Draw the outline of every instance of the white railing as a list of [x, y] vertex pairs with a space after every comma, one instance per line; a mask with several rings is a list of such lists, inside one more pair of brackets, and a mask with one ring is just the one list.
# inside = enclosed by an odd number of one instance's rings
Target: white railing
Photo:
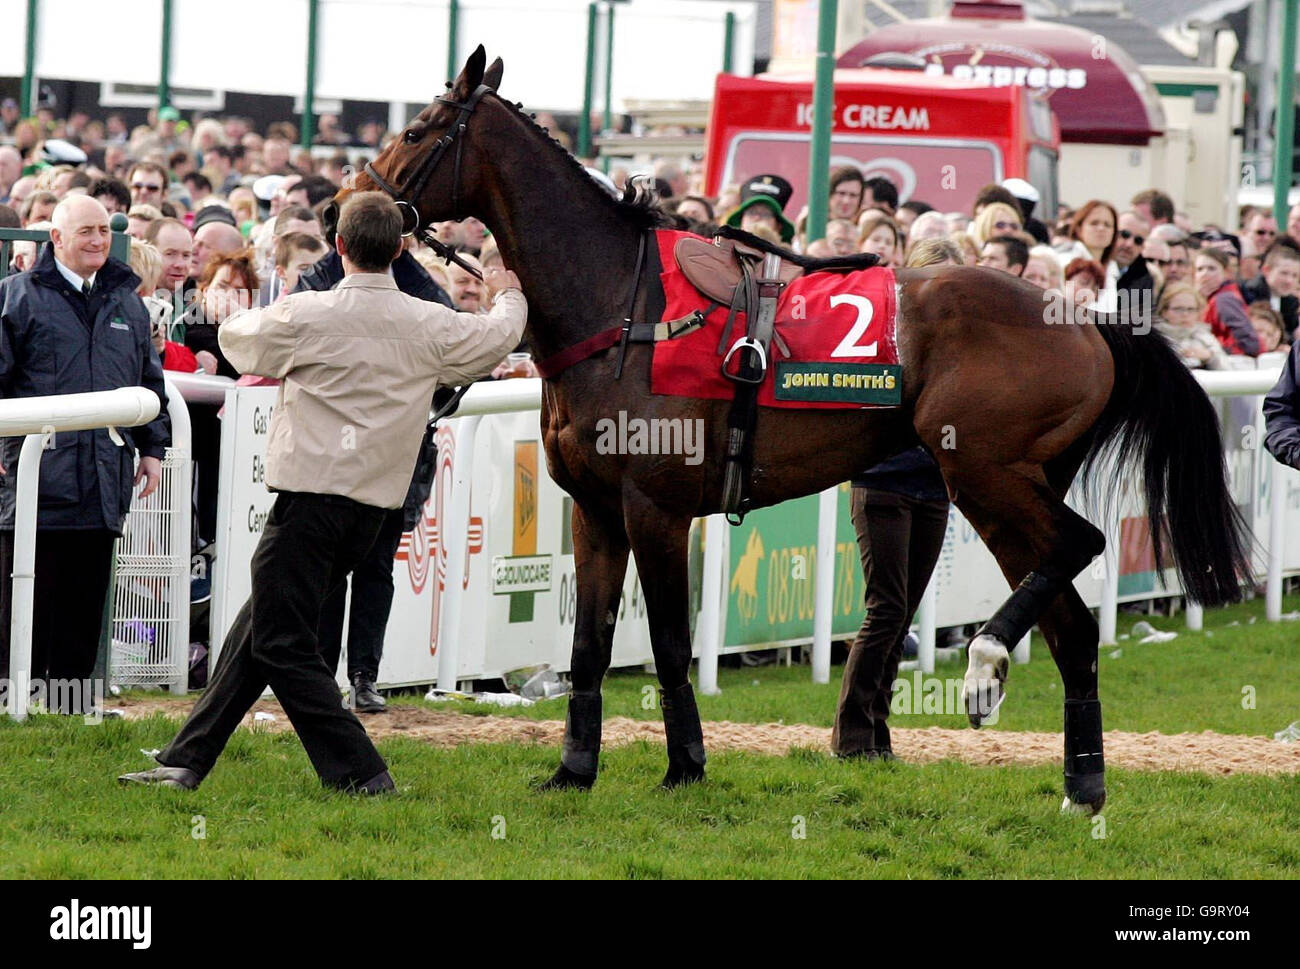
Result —
[[10, 655], [9, 714], [16, 720], [26, 720], [31, 672], [31, 651], [38, 488], [41, 457], [52, 435], [61, 432], [106, 428], [119, 445], [124, 444], [115, 428], [140, 426], [156, 418], [161, 407], [158, 395], [140, 386], [100, 392], [0, 400], [0, 437], [24, 436], [17, 472]]
[[[1281, 615], [1283, 513], [1282, 505], [1285, 495], [1281, 464], [1271, 459], [1272, 514], [1270, 524], [1266, 614], [1269, 620], [1277, 620]], [[1118, 502], [1109, 502], [1111, 516], [1103, 528], [1106, 538], [1105, 565], [1102, 596], [1099, 612], [1100, 642], [1114, 643], [1118, 611], [1119, 547]], [[1268, 366], [1264, 369], [1229, 371], [1195, 371], [1194, 376], [1211, 398], [1263, 395], [1273, 388], [1280, 375], [1280, 367]], [[923, 672], [933, 673], [935, 658], [935, 584], [932, 578], [918, 611], [919, 636], [918, 666]], [[824, 556], [823, 542], [828, 542], [833, 550], [838, 503], [825, 497], [834, 494], [834, 489], [827, 489], [820, 505], [818, 561]], [[813, 682], [827, 682], [818, 678], [819, 669], [828, 667], [831, 641], [829, 622], [814, 625], [813, 660]], [[830, 593], [833, 575], [819, 568], [814, 576], [818, 606]], [[1189, 603], [1187, 620], [1190, 629], [1199, 629], [1203, 620], [1200, 605]], [[1013, 659], [1022, 663], [1029, 660], [1029, 638], [1027, 634], [1013, 653]], [[706, 656], [701, 643], [701, 664]]]
[[[537, 378], [474, 384], [453, 419], [464, 421], [457, 447], [458, 454], [445, 535], [465, 532], [468, 528], [474, 437], [483, 415], [540, 409], [542, 382]], [[701, 609], [696, 630], [699, 666], [699, 691], [706, 696], [717, 692], [717, 665], [724, 635], [728, 526], [723, 515], [712, 515], [705, 522]], [[835, 487], [820, 493], [811, 676], [816, 683], [829, 682], [835, 538], [838, 510]], [[455, 689], [458, 664], [458, 638], [465, 564], [463, 555], [448, 556], [445, 605], [440, 617], [438, 683], [442, 689]], [[1277, 621], [1281, 614], [1285, 484], [1282, 465], [1271, 459], [1271, 509], [1266, 577], [1266, 619]], [[1238, 371], [1196, 371], [1194, 375], [1210, 398], [1261, 396], [1271, 390], [1280, 375], [1281, 355], [1260, 358], [1261, 369]], [[1108, 540], [1099, 618], [1102, 642], [1113, 642], [1118, 605], [1118, 511], [1102, 526]], [[934, 672], [936, 635], [936, 586], [932, 579], [922, 599], [915, 619], [919, 628], [918, 667], [925, 672]], [[1189, 601], [1187, 609], [1188, 629], [1201, 629], [1202, 609]], [[1013, 649], [1012, 658], [1019, 663], [1029, 662], [1029, 634]], [[458, 542], [447, 537], [448, 548], [460, 548]]]

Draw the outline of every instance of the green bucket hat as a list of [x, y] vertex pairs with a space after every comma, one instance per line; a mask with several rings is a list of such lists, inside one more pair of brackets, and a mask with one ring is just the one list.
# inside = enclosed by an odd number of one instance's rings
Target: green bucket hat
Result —
[[751, 179], [742, 187], [740, 204], [725, 218], [726, 225], [740, 229], [744, 212], [755, 205], [764, 205], [771, 209], [776, 217], [782, 241], [788, 244], [792, 241], [795, 234], [795, 227], [785, 215], [783, 209], [793, 195], [793, 188], [789, 182], [780, 176], [767, 174], [758, 176]]

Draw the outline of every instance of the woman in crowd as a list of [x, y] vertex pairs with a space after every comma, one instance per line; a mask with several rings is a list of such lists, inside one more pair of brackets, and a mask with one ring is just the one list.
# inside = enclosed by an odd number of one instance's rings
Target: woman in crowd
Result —
[[1030, 248], [1028, 261], [1020, 277], [1045, 290], [1061, 290], [1063, 285], [1063, 274], [1055, 253], [1050, 247], [1039, 245]]
[[1202, 368], [1215, 370], [1236, 368], [1238, 362], [1249, 365], [1249, 358], [1229, 356], [1215, 337], [1209, 325], [1202, 318], [1206, 301], [1199, 291], [1189, 283], [1172, 283], [1165, 287], [1157, 304], [1153, 328], [1170, 342], [1187, 368]]
[[988, 240], [996, 236], [1017, 233], [1023, 229], [1021, 215], [1010, 206], [1001, 202], [994, 202], [985, 206], [975, 218], [969, 231], [977, 248], [981, 249]]
[[259, 287], [259, 280], [255, 269], [253, 252], [247, 249], [236, 253], [219, 254], [210, 260], [199, 281], [195, 320], [187, 322], [186, 343], [194, 352], [204, 369], [233, 379], [241, 376], [223, 355], [218, 342], [218, 331], [221, 324], [233, 314], [252, 305]]
[[1075, 257], [1063, 270], [1065, 295], [1077, 305], [1093, 307], [1106, 284], [1106, 273], [1101, 263], [1087, 258]]
[[1259, 341], [1251, 324], [1244, 299], [1229, 271], [1229, 256], [1220, 249], [1204, 247], [1197, 251], [1194, 263], [1196, 287], [1206, 302], [1203, 318], [1228, 354], [1243, 354], [1253, 357], [1259, 353]]
[[896, 258], [901, 252], [901, 234], [896, 223], [890, 216], [878, 210], [869, 210], [859, 222], [859, 252], [878, 254], [882, 265], [893, 266]]
[[[942, 548], [948, 520], [948, 494], [937, 464], [928, 450], [918, 445], [878, 464], [853, 481], [850, 512], [857, 536], [865, 581], [867, 613], [846, 661], [832, 739], [832, 751], [840, 758], [895, 760], [888, 723], [892, 692], [907, 632]], [[962, 264], [962, 254], [956, 243], [947, 239], [926, 239], [915, 244], [906, 264], [908, 268]]]
[[1089, 201], [1075, 211], [1069, 226], [1070, 244], [1058, 253], [1057, 259], [1064, 268], [1075, 259], [1080, 258], [1097, 262], [1104, 268], [1109, 264], [1114, 249], [1118, 216], [1115, 209], [1107, 202], [1093, 199]]
[[948, 240], [957, 246], [962, 258], [960, 264], [971, 266], [978, 265], [979, 255], [979, 250], [970, 234], [965, 231], [958, 231], [950, 233]]

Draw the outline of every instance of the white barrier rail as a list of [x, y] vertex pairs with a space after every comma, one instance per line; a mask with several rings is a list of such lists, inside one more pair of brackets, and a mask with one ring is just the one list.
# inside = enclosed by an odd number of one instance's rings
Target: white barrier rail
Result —
[[[717, 661], [723, 645], [726, 586], [725, 552], [728, 527], [722, 515], [709, 517], [705, 530], [702, 607], [696, 632], [699, 657], [699, 686], [702, 694], [717, 693]], [[812, 676], [815, 683], [828, 682], [837, 506], [832, 488], [820, 495], [816, 569]], [[480, 416], [539, 408], [542, 382], [535, 378], [477, 384], [467, 393], [456, 416], [476, 425]], [[1211, 398], [1257, 396], [1269, 392], [1280, 375], [1281, 357], [1261, 358], [1262, 369], [1235, 371], [1197, 371], [1194, 376]], [[1271, 506], [1267, 574], [1267, 619], [1277, 620], [1281, 613], [1283, 506], [1285, 494], [1281, 465], [1271, 460]], [[1119, 522], [1117, 517], [1102, 524], [1108, 538], [1099, 622], [1102, 642], [1114, 641], [1119, 589], [1118, 544]], [[452, 591], [442, 616], [439, 639], [444, 651], [440, 657], [439, 682], [444, 688], [453, 689], [457, 659], [455, 630], [460, 616], [459, 593]], [[918, 667], [925, 672], [934, 672], [936, 608], [932, 581], [918, 611], [920, 648]], [[470, 468], [458, 464], [451, 497], [449, 523], [468, 528]], [[465, 564], [454, 555], [448, 562], [448, 590], [459, 590]], [[1199, 629], [1203, 620], [1200, 605], [1188, 602], [1187, 628]], [[1029, 661], [1028, 636], [1015, 649], [1016, 662]], [[461, 453], [472, 454], [473, 448], [462, 446]]]
[[[1285, 485], [1282, 476], [1284, 466], [1270, 458], [1271, 490], [1271, 510], [1268, 549], [1266, 619], [1276, 621], [1281, 617], [1281, 607]], [[1194, 371], [1193, 375], [1210, 398], [1264, 395], [1272, 389], [1280, 377], [1281, 365], [1273, 365], [1281, 355], [1268, 355], [1262, 359], [1263, 369], [1226, 371]], [[1110, 503], [1111, 518], [1103, 526], [1106, 542], [1102, 601], [1099, 610], [1100, 643], [1115, 643], [1119, 592], [1119, 536], [1118, 503]], [[820, 567], [823, 557], [834, 548], [835, 536], [834, 524], [835, 506], [822, 501], [820, 508], [818, 558], [819, 567], [815, 575], [817, 609], [822, 609], [823, 597], [829, 597], [833, 575]], [[933, 581], [917, 614], [921, 647], [918, 652], [919, 668], [926, 673], [934, 672], [935, 611], [933, 607]], [[814, 624], [813, 657], [820, 651], [830, 652], [830, 621]], [[1203, 620], [1203, 607], [1188, 600], [1187, 623], [1189, 629], [1200, 630]], [[1016, 662], [1028, 662], [1029, 646], [1027, 638], [1016, 647]], [[825, 683], [814, 666], [813, 681]]]
[[11, 622], [9, 714], [18, 721], [26, 720], [28, 709], [28, 691], [31, 675], [31, 650], [38, 487], [41, 456], [53, 433], [106, 428], [121, 443], [115, 428], [140, 426], [156, 418], [161, 408], [158, 395], [139, 386], [100, 392], [0, 400], [0, 437], [26, 436], [20, 454], [16, 490], [12, 612]]

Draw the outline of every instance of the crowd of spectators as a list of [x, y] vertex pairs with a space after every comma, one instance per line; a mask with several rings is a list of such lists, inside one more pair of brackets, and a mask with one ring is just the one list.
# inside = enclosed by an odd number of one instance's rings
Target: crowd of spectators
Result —
[[825, 257], [870, 251], [892, 268], [916, 264], [911, 255], [927, 240], [950, 240], [961, 263], [1009, 273], [1099, 313], [1123, 313], [1167, 337], [1188, 367], [1218, 369], [1252, 367], [1258, 354], [1286, 349], [1295, 336], [1300, 297], [1300, 205], [1290, 210], [1284, 234], [1268, 210], [1245, 208], [1240, 213], [1240, 234], [1213, 223], [1194, 225], [1169, 195], [1155, 188], [1136, 192], [1123, 208], [1107, 200], [1093, 199], [1049, 213], [1038, 211], [1039, 195], [1032, 185], [1017, 177], [981, 188], [969, 211], [942, 212], [920, 199], [901, 200], [897, 187], [884, 177], [866, 178], [857, 167], [843, 166], [830, 173], [826, 230], [820, 238], [808, 239], [806, 211], [789, 220], [780, 193], [770, 193], [756, 205], [745, 184], [729, 185], [711, 199], [675, 163], [665, 163], [655, 172], [661, 194], [671, 194], [675, 178], [689, 186], [663, 204], [679, 226], [708, 235], [718, 223], [730, 222], [775, 242], [787, 241], [798, 251]]
[[[1248, 367], [1259, 353], [1284, 348], [1296, 330], [1300, 285], [1300, 206], [1291, 212], [1284, 235], [1268, 211], [1244, 210], [1240, 235], [1214, 224], [1192, 225], [1167, 194], [1154, 188], [1136, 193], [1124, 208], [1099, 198], [1037, 214], [1038, 192], [1019, 178], [980, 189], [969, 211], [940, 212], [921, 199], [901, 199], [896, 185], [847, 165], [830, 172], [827, 227], [820, 239], [807, 238], [807, 213], [785, 213], [790, 186], [777, 176], [761, 176], [762, 185], [729, 185], [713, 198], [700, 191], [700, 171], [663, 159], [652, 173], [665, 210], [678, 225], [707, 235], [725, 221], [818, 257], [874, 252], [886, 266], [903, 267], [924, 241], [949, 240], [963, 263], [1009, 273], [1096, 310], [1139, 313], [1172, 342], [1189, 367]], [[389, 134], [371, 123], [353, 139], [329, 116], [321, 118], [315, 152], [298, 146], [298, 132], [290, 122], [273, 122], [263, 133], [242, 117], [184, 119], [171, 107], [150, 113], [150, 122], [129, 131], [119, 114], [96, 120], [77, 110], [60, 120], [48, 108], [21, 119], [8, 103], [0, 111], [0, 225], [47, 229], [53, 208], [67, 196], [83, 194], [128, 217], [132, 262], [155, 323], [155, 343], [166, 369], [242, 377], [221, 353], [216, 334], [223, 321], [241, 307], [269, 304], [291, 292], [333, 254], [322, 223], [324, 208], [361, 158], [351, 158], [341, 146], [361, 144], [380, 151]], [[407, 285], [471, 313], [486, 311], [482, 285], [474, 276], [411, 240], [410, 251], [395, 270], [408, 274]], [[219, 433], [215, 415], [197, 414], [195, 423], [202, 537], [213, 537]], [[500, 265], [495, 243], [480, 220], [470, 218], [433, 226], [438, 240], [459, 250], [473, 264]], [[15, 244], [10, 271], [30, 270], [38, 257], [34, 243]], [[615, 170], [611, 187], [621, 188], [629, 172]]]
[[[130, 261], [154, 325], [154, 345], [166, 370], [222, 375], [252, 384], [222, 354], [216, 335], [222, 323], [241, 308], [273, 303], [299, 288], [303, 275], [317, 270], [336, 282], [324, 262], [337, 261], [323, 223], [324, 210], [354, 166], [361, 167], [371, 156], [350, 157], [343, 146], [365, 146], [377, 154], [389, 138], [380, 124], [366, 124], [355, 139], [341, 130], [335, 117], [321, 117], [314, 151], [300, 147], [294, 125], [279, 121], [258, 132], [249, 120], [238, 116], [183, 119], [173, 107], [150, 113], [150, 122], [129, 131], [119, 114], [96, 120], [77, 110], [60, 120], [44, 107], [32, 118], [18, 118], [10, 104], [0, 112], [0, 226], [48, 230], [55, 206], [68, 196], [85, 195], [98, 200], [110, 214], [125, 213], [131, 242]], [[449, 267], [412, 239], [394, 270], [406, 290], [471, 313], [490, 309], [481, 282], [458, 267]], [[218, 409], [191, 403], [197, 488], [197, 537], [204, 542], [215, 538], [220, 429]], [[475, 218], [433, 227], [439, 239], [456, 246], [469, 260], [486, 249], [484, 263], [501, 263], [484, 225]], [[36, 243], [20, 242], [13, 246], [10, 272], [30, 271], [38, 256]], [[511, 376], [533, 371], [530, 363], [514, 367]]]

